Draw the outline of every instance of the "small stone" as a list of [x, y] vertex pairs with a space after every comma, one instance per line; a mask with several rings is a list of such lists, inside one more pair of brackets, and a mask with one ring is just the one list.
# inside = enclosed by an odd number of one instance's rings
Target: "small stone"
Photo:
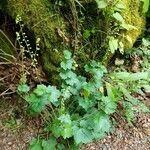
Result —
[[8, 142], [8, 145], [12, 145], [12, 142]]

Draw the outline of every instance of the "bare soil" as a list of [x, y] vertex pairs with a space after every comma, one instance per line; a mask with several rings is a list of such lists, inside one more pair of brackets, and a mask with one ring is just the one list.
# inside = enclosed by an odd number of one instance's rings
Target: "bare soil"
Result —
[[[27, 116], [21, 112], [19, 112], [20, 108], [17, 108], [17, 106], [22, 107], [23, 110], [24, 104], [19, 103], [15, 101], [17, 100], [12, 101], [12, 98], [8, 99], [4, 98], [6, 99], [1, 99], [0, 112], [0, 119], [1, 117], [0, 124], [0, 150], [27, 150], [30, 142], [32, 138], [37, 137], [37, 136], [42, 134], [42, 128], [43, 122], [39, 119], [41, 118], [34, 118], [34, 119]], [[132, 126], [128, 126], [128, 124], [122, 120], [123, 121], [119, 121], [118, 127], [114, 133], [109, 135], [105, 138], [99, 141], [85, 145], [80, 149], [85, 150], [149, 150], [150, 148], [150, 115], [141, 113], [137, 115], [135, 122]], [[149, 102], [150, 98], [146, 100]]]
[[125, 124], [121, 126], [111, 135], [109, 135], [105, 138], [101, 140], [94, 143], [88, 144], [81, 150], [149, 150], [150, 148], [150, 117], [149, 115], [141, 114], [137, 117], [137, 122], [131, 127], [127, 126], [127, 124]]

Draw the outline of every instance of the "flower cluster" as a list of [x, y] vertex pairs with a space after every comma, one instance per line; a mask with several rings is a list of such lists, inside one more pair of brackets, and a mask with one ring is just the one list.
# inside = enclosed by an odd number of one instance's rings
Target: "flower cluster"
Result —
[[24, 31], [24, 25], [22, 21], [22, 18], [18, 15], [17, 14], [16, 20], [16, 24], [19, 25], [19, 30], [20, 28], [19, 32], [16, 32], [16, 39], [19, 45], [20, 50], [21, 52], [22, 60], [26, 59], [25, 52], [27, 55], [28, 53], [32, 61], [31, 66], [32, 64], [32, 68], [33, 66], [35, 69], [38, 64], [37, 59], [38, 53], [40, 49], [40, 38], [37, 38], [36, 41], [36, 45], [35, 50], [32, 48], [29, 40], [28, 37]]

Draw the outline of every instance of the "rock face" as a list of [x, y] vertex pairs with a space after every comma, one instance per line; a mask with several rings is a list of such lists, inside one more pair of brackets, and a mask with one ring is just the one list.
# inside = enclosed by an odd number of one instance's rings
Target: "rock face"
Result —
[[[46, 72], [50, 74], [51, 79], [56, 80], [58, 73], [58, 67], [62, 59], [62, 53], [64, 49], [69, 49], [71, 43], [70, 38], [74, 33], [70, 33], [70, 24], [69, 19], [66, 21], [61, 13], [59, 9], [56, 9], [54, 2], [49, 0], [7, 0], [7, 11], [14, 19], [17, 15], [21, 16], [22, 20], [29, 30], [33, 31], [35, 37], [41, 39], [41, 56], [44, 68]], [[121, 14], [125, 21], [125, 23], [135, 27], [129, 30], [119, 30], [120, 35], [119, 40], [121, 40], [124, 45], [124, 48], [131, 48], [138, 37], [141, 33], [144, 26], [144, 18], [141, 10], [141, 2], [138, 0], [122, 0], [123, 4], [124, 4], [125, 8], [121, 13]], [[93, 23], [94, 28], [95, 28], [94, 24], [101, 21], [98, 21], [102, 19], [101, 15], [95, 17], [95, 15], [91, 13], [91, 3], [95, 5], [93, 5], [96, 9], [96, 5], [95, 1], [90, 1], [86, 3], [82, 1], [79, 1], [83, 4], [84, 9], [89, 8], [86, 10], [84, 10], [85, 14], [82, 18], [76, 18], [80, 13], [80, 9], [74, 8], [77, 6], [73, 5], [74, 10], [69, 10], [72, 8], [66, 7], [71, 13], [66, 17], [71, 16], [75, 18], [71, 20], [78, 21], [79, 26], [85, 26], [82, 24], [88, 24], [84, 21], [90, 19], [89, 25]], [[83, 62], [83, 59], [86, 63], [90, 55], [96, 55], [92, 53], [95, 46], [96, 51], [99, 51], [97, 54], [103, 50], [102, 54], [107, 53], [104, 49], [101, 48], [100, 34], [96, 38], [96, 32], [90, 31], [93, 39], [88, 41], [88, 45], [91, 46], [86, 48], [93, 49], [87, 54], [87, 50], [83, 50], [85, 46], [87, 41], [84, 44], [82, 40], [78, 39], [76, 40], [80, 41], [80, 46], [77, 50], [77, 60]], [[106, 62], [110, 59], [109, 53], [105, 59], [107, 59]], [[85, 29], [81, 28], [80, 33], [83, 33]], [[99, 34], [106, 31], [100, 27], [102, 32]], [[71, 3], [74, 4], [76, 3], [72, 0]], [[82, 20], [84, 16], [87, 19]], [[84, 7], [84, 5], [87, 6], [87, 5], [90, 7]], [[66, 4], [70, 1], [68, 1], [64, 4]], [[108, 20], [105, 17], [104, 20]], [[92, 28], [92, 25], [89, 27]], [[78, 29], [73, 29], [76, 30]]]
[[62, 17], [59, 13], [54, 10], [54, 5], [52, 4], [47, 0], [8, 0], [7, 8], [10, 15], [14, 18], [18, 15], [21, 16], [22, 19], [25, 25], [27, 25], [28, 29], [32, 31], [33, 31], [35, 37], [41, 39], [41, 44], [40, 42], [41, 47], [41, 51], [43, 66], [46, 71], [53, 74], [53, 79], [55, 79], [55, 74], [57, 74], [57, 67], [55, 66], [58, 66], [61, 60], [62, 56], [62, 52], [66, 45], [65, 41], [64, 41], [63, 37], [60, 36], [57, 30], [59, 29], [60, 32], [66, 34], [66, 25]]
[[125, 23], [130, 25], [134, 27], [135, 27], [135, 28], [127, 30], [127, 31], [121, 33], [122, 39], [124, 46], [124, 48], [131, 48], [139, 36], [142, 32], [143, 29], [145, 25], [145, 21], [144, 14], [142, 14], [142, 4], [140, 0], [124, 0], [122, 1], [125, 7], [125, 8], [122, 13], [122, 15], [125, 21]]
[[[104, 29], [107, 34], [108, 42], [110, 38], [111, 37], [115, 38], [116, 41], [117, 39], [117, 49], [123, 52], [127, 50], [125, 49], [132, 48], [135, 42], [140, 35], [142, 33], [145, 26], [145, 16], [142, 12], [142, 7], [143, 3], [141, 1], [137, 0], [120, 0], [116, 3], [112, 4], [117, 1], [113, 0], [110, 2], [113, 3], [109, 6], [105, 12], [107, 14], [108, 13], [109, 14], [108, 16], [106, 15], [105, 20], [106, 24], [105, 29]], [[111, 58], [112, 58], [113, 54], [110, 49], [110, 46], [107, 46], [103, 60], [102, 59], [103, 64], [107, 65]], [[118, 14], [118, 15], [114, 20], [114, 14]]]

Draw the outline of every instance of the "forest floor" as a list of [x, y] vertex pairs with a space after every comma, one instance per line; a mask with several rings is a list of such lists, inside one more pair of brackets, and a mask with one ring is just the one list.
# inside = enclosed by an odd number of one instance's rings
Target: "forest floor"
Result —
[[[0, 110], [0, 119], [1, 117], [0, 126], [0, 150], [27, 150], [30, 142], [32, 138], [36, 137], [39, 135], [43, 134], [42, 131], [42, 123], [43, 125], [42, 119], [38, 118], [31, 118], [23, 113], [20, 111], [22, 111], [24, 106], [19, 102], [16, 99], [16, 97], [6, 97], [3, 99], [1, 99]], [[83, 150], [149, 150], [150, 148], [150, 115], [141, 113], [142, 114], [137, 114], [135, 121], [132, 126], [128, 126], [127, 123], [122, 120], [122, 119], [118, 122], [118, 126], [114, 133], [106, 136], [107, 137], [103, 139], [94, 143], [91, 143], [86, 145], [81, 148]], [[146, 105], [150, 106], [150, 99], [146, 98], [148, 99], [144, 99]]]
[[[6, 92], [0, 94], [0, 146], [0, 150], [27, 150], [31, 139], [36, 138], [43, 135], [43, 130], [44, 126], [43, 119], [39, 117], [37, 118], [32, 118], [28, 116], [25, 112], [26, 104], [18, 97], [14, 93], [19, 80], [17, 67], [4, 68], [0, 67], [0, 77], [1, 81], [1, 85], [5, 85], [9, 90], [0, 89]], [[80, 149], [85, 150], [150, 150], [150, 115], [141, 113], [142, 114], [138, 114], [132, 126], [129, 126], [122, 118], [118, 118], [118, 124], [116, 129], [113, 134], [108, 135], [103, 139], [99, 141], [85, 145]], [[150, 98], [143, 96], [137, 95], [139, 99], [140, 99], [148, 106], [150, 106]], [[11, 94], [6, 94], [10, 92]]]

